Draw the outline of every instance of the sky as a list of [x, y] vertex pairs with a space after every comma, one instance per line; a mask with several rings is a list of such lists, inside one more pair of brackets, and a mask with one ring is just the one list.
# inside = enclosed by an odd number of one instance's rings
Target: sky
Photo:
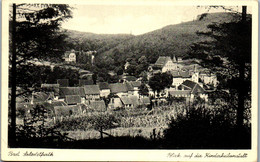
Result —
[[[138, 5], [134, 6], [118, 5], [73, 5], [73, 17], [62, 24], [62, 28], [68, 29], [99, 34], [130, 34], [137, 35], [146, 33], [163, 27], [168, 25], [181, 23], [182, 22], [191, 21], [197, 18], [197, 16], [205, 12], [209, 13], [214, 12], [226, 12], [222, 9], [210, 9], [208, 12], [208, 8], [203, 7], [191, 6], [168, 6], [164, 5], [160, 6], [150, 5]], [[240, 7], [233, 7], [233, 10], [238, 11], [242, 8]]]

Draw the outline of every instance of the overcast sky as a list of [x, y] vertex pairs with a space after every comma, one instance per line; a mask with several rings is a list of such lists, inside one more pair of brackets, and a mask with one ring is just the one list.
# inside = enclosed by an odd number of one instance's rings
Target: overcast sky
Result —
[[[75, 30], [100, 34], [111, 34], [124, 33], [137, 35], [152, 31], [163, 27], [172, 24], [177, 24], [183, 22], [190, 21], [197, 18], [196, 17], [200, 14], [207, 12], [226, 12], [222, 9], [210, 9], [210, 11], [204, 7], [188, 6], [151, 6], [141, 6], [111, 5], [75, 5], [73, 11], [73, 18], [62, 24], [62, 28]], [[233, 10], [241, 10], [241, 7], [234, 7]]]

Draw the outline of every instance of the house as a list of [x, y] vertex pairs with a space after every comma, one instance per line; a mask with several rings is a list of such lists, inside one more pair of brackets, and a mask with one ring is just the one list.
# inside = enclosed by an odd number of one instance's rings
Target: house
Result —
[[66, 95], [65, 97], [65, 101], [67, 104], [68, 105], [75, 105], [79, 104], [83, 102], [84, 101], [80, 99], [82, 98], [78, 95]]
[[123, 104], [120, 98], [118, 97], [113, 97], [112, 99], [111, 97], [109, 104], [108, 103], [108, 108], [114, 110], [112, 109], [122, 108], [123, 106]]
[[86, 85], [93, 85], [93, 80], [91, 79], [80, 79], [79, 82], [79, 87], [82, 87]]
[[174, 97], [177, 98], [185, 98], [186, 102], [190, 101], [191, 94], [191, 90], [171, 90], [173, 91], [168, 91], [168, 96]]
[[126, 108], [136, 108], [141, 104], [137, 96], [133, 95], [130, 95], [126, 96], [121, 96], [120, 98], [123, 104], [123, 107]]
[[189, 71], [185, 71], [173, 70], [175, 71], [171, 71], [171, 73], [173, 77], [173, 79], [172, 86], [176, 88], [177, 90], [177, 87], [181, 84], [186, 80], [192, 80], [192, 77], [189, 73]]
[[54, 93], [52, 92], [33, 92], [32, 95], [31, 104], [40, 103], [46, 102], [51, 103], [52, 103], [52, 102], [54, 99]]
[[163, 72], [175, 70], [179, 69], [178, 68], [177, 64], [176, 62], [172, 62], [174, 61], [168, 56], [159, 56], [159, 57], [155, 63], [154, 66], [156, 68], [162, 69], [160, 70]]
[[150, 98], [145, 96], [145, 97], [140, 98], [140, 104], [146, 106], [150, 105]]
[[190, 101], [193, 101], [195, 96], [198, 96], [206, 101], [208, 100], [208, 96], [205, 91], [199, 84], [189, 80], [187, 80], [183, 82], [178, 88], [178, 89], [183, 91], [186, 90], [190, 90]]
[[66, 105], [68, 104], [63, 101], [54, 101], [50, 104], [52, 104], [52, 106], [68, 106]]
[[123, 104], [123, 107], [126, 108], [133, 108], [134, 107], [133, 104], [132, 100], [127, 96], [121, 96], [120, 98]]
[[97, 111], [102, 112], [106, 111], [106, 109], [105, 102], [102, 100], [97, 101], [93, 100], [89, 102], [89, 104], [90, 108], [91, 108]]
[[71, 105], [67, 106], [54, 106], [54, 113], [56, 117], [65, 117], [74, 115], [78, 115], [82, 114], [81, 106], [79, 105]]
[[127, 84], [119, 83], [112, 83], [114, 84], [109, 84], [110, 89], [112, 94], [117, 95], [120, 97], [126, 95], [124, 96], [128, 95], [128, 90], [129, 90], [128, 88], [130, 87], [127, 87]]
[[82, 87], [60, 87], [59, 90], [60, 88], [59, 93], [59, 100], [61, 101], [65, 101], [66, 96], [75, 95], [76, 95], [80, 96], [81, 100], [81, 103], [84, 103], [85, 101], [85, 95], [84, 88]]
[[100, 93], [100, 97], [106, 97], [110, 94], [110, 90], [109, 85], [107, 82], [99, 82], [98, 85], [99, 85]]
[[131, 101], [134, 108], [137, 108], [140, 104], [140, 102], [137, 96], [133, 95], [130, 95], [128, 96]]
[[70, 50], [72, 51], [66, 51], [64, 57], [65, 62], [69, 62], [68, 63], [72, 62], [76, 63], [76, 55], [75, 50]]
[[127, 82], [123, 84], [126, 86], [128, 95], [133, 95], [134, 93], [134, 88], [130, 82]]
[[85, 96], [87, 100], [99, 100], [100, 98], [100, 90], [98, 85], [85, 85], [84, 88]]
[[141, 81], [134, 81], [130, 82], [134, 89], [134, 91], [133, 95], [138, 96], [139, 96], [139, 89], [141, 85]]
[[54, 94], [55, 99], [57, 100], [58, 99], [59, 91], [59, 86], [61, 85], [57, 84], [41, 84], [41, 90], [44, 92], [53, 92]]
[[205, 84], [212, 85], [215, 87], [216, 87], [218, 83], [217, 78], [217, 76], [216, 75], [209, 72], [201, 72], [199, 75], [200, 80]]
[[69, 87], [69, 80], [67, 79], [57, 79], [57, 84], [59, 84], [59, 87]]

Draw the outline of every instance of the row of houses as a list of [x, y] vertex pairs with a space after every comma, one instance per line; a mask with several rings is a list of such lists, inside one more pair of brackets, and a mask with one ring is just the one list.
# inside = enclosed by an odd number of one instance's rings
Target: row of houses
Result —
[[174, 56], [173, 58], [172, 58], [168, 56], [159, 56], [159, 57], [155, 63], [156, 64], [151, 64], [148, 69], [149, 73], [150, 73], [150, 77], [156, 73], [161, 72], [170, 72], [173, 77], [173, 81], [172, 85], [177, 89], [177, 87], [183, 83], [184, 81], [189, 80], [194, 82], [200, 84], [200, 86], [203, 86], [203, 84], [207, 85], [211, 85], [214, 87], [216, 87], [218, 83], [216, 75], [212, 73], [208, 70], [207, 69], [203, 69], [198, 65], [194, 63], [190, 62], [190, 60], [188, 60], [188, 62]]

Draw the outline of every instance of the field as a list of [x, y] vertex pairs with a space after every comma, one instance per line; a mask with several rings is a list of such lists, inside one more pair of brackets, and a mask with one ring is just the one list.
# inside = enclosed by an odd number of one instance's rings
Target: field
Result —
[[[172, 118], [176, 118], [177, 114], [184, 113], [186, 105], [182, 104], [176, 104], [171, 106], [162, 106], [154, 107], [151, 111], [146, 108], [123, 109], [115, 111], [97, 112], [90, 112], [83, 114], [75, 116], [50, 118], [46, 119], [46, 125], [50, 126], [54, 126], [57, 130], [63, 133], [67, 133], [69, 137], [76, 140], [93, 139], [97, 139], [101, 138], [100, 135], [101, 130], [104, 137], [111, 136], [115, 137], [124, 136], [130, 136], [132, 137], [141, 136], [145, 138], [153, 138], [162, 137], [164, 130], [170, 122]], [[19, 118], [16, 123], [19, 125], [23, 125], [23, 119]]]

